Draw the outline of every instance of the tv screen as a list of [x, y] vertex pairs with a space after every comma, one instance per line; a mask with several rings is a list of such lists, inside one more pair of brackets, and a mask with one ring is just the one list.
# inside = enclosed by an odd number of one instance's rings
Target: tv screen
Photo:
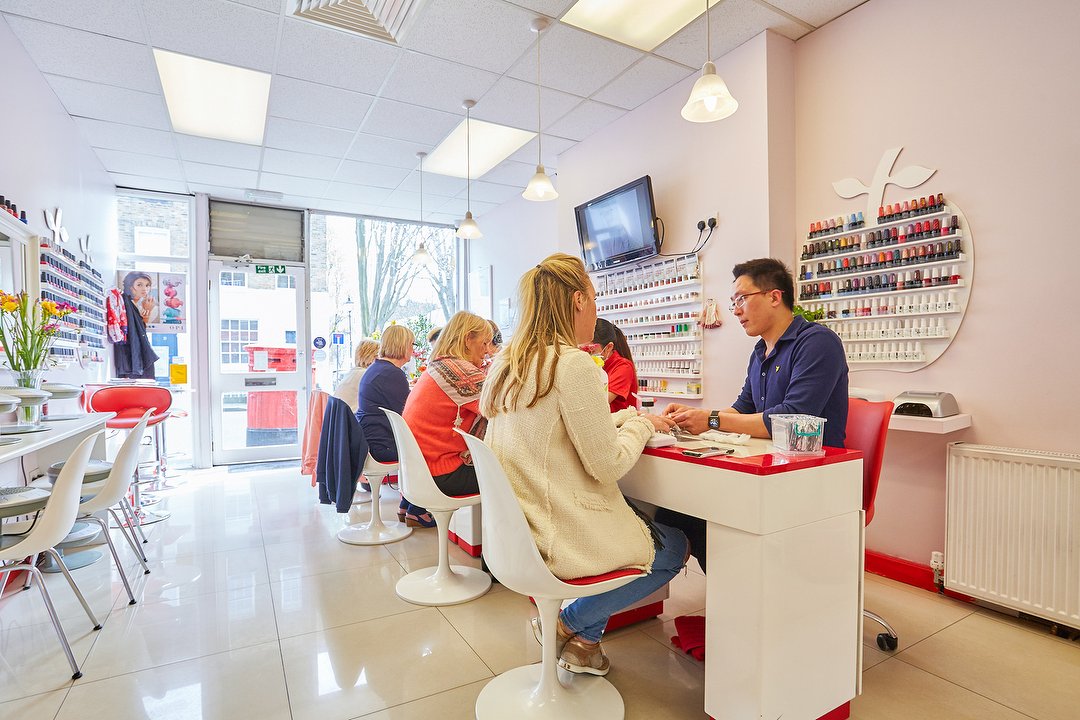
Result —
[[589, 270], [599, 270], [656, 255], [659, 251], [659, 241], [656, 230], [651, 178], [647, 175], [575, 208], [579, 239], [585, 264]]

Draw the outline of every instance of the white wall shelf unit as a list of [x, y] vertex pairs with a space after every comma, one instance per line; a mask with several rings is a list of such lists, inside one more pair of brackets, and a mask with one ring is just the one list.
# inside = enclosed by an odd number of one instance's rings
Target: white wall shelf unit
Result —
[[889, 424], [889, 430], [918, 432], [936, 434], [945, 434], [971, 427], [972, 421], [970, 414], [959, 414], [942, 418], [932, 418], [902, 415], [892, 415]]
[[616, 325], [627, 337], [637, 368], [639, 397], [674, 397], [700, 400], [703, 356], [702, 334], [699, 325], [703, 301], [703, 285], [697, 253], [674, 257], [656, 257], [629, 266], [592, 273], [592, 278], [597, 294], [598, 315]]

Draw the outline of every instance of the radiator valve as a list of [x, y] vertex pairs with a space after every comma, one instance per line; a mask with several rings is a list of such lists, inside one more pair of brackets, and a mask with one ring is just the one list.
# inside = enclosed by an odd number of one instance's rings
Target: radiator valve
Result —
[[934, 551], [931, 555], [931, 559], [930, 566], [933, 572], [935, 586], [939, 589], [939, 592], [943, 590], [944, 584], [943, 576], [944, 572], [944, 562], [943, 553], [939, 551]]

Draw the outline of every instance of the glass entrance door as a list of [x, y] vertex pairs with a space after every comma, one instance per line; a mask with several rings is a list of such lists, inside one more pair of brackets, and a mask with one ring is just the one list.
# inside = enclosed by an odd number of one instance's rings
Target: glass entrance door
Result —
[[210, 260], [209, 335], [212, 448], [212, 461], [214, 465], [296, 458], [300, 456], [300, 437], [306, 417], [308, 391], [311, 375], [311, 361], [306, 350], [307, 322], [304, 268], [295, 266], [233, 263]]

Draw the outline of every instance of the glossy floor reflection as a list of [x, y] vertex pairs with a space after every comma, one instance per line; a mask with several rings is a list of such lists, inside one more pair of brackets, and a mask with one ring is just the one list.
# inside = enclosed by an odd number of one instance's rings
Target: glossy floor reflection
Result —
[[[147, 553], [153, 573], [143, 577], [129, 548], [121, 547], [139, 604], [129, 606], [116, 570], [101, 561], [73, 573], [105, 627], [95, 633], [61, 577], [51, 574], [46, 580], [85, 676], [74, 684], [38, 594], [21, 592], [0, 600], [0, 717], [22, 720], [172, 720], [233, 718], [347, 720], [465, 720], [472, 717], [476, 696], [493, 675], [540, 658], [527, 621], [534, 612], [528, 600], [498, 585], [477, 601], [446, 608], [416, 607], [398, 599], [393, 584], [405, 573], [437, 562], [436, 531], [420, 530], [397, 544], [369, 547], [343, 545], [334, 536], [343, 523], [366, 519], [366, 508], [350, 520], [317, 503], [310, 483], [293, 469], [253, 467], [239, 473], [222, 470], [189, 472], [184, 485], [161, 495], [173, 518], [151, 527]], [[1051, 636], [1038, 626], [868, 575], [866, 604], [892, 621], [902, 639], [899, 653], [878, 652], [869, 623], [864, 638], [864, 694], [852, 704], [852, 717], [863, 719], [1071, 720], [1080, 706], [1080, 644]], [[611, 633], [605, 643], [614, 667], [608, 677], [624, 696], [628, 718], [699, 720], [703, 715], [703, 666], [670, 646], [674, 616], [700, 613], [704, 607], [705, 577], [692, 569], [675, 579], [662, 617]], [[393, 518], [397, 495], [387, 491], [382, 502], [384, 517]], [[476, 566], [480, 563], [454, 548], [451, 562]]]

